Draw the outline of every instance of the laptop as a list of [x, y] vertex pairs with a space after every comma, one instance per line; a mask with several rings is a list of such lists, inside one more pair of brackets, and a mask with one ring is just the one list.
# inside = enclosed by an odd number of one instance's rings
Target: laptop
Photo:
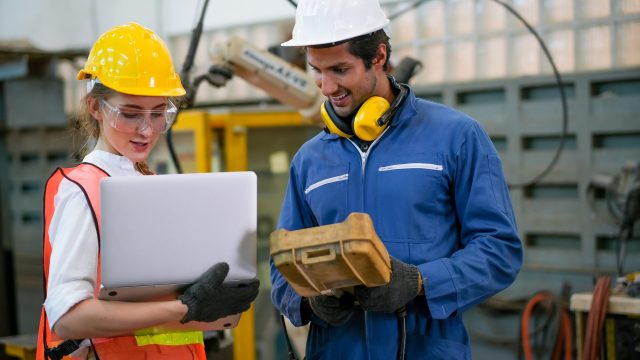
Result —
[[[181, 174], [104, 178], [100, 183], [101, 199], [101, 286], [98, 298], [105, 300], [130, 301], [148, 301], [173, 299], [211, 266], [219, 262], [228, 262], [230, 269], [224, 285], [231, 286], [241, 286], [243, 282], [256, 277], [257, 178], [254, 172], [221, 172], [215, 173]], [[240, 318], [239, 313], [211, 323], [171, 324], [155, 330], [221, 329], [234, 327]]]

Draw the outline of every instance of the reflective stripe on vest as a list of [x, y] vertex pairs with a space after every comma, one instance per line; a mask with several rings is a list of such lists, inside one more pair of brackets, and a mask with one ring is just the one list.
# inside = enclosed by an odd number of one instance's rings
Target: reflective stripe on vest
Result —
[[[44, 293], [46, 298], [51, 253], [52, 249], [49, 237], [49, 228], [55, 209], [54, 199], [64, 178], [78, 186], [84, 194], [92, 214], [98, 238], [98, 251], [100, 251], [100, 179], [109, 176], [105, 171], [90, 163], [83, 163], [73, 168], [57, 168], [47, 181], [44, 194], [44, 201], [43, 266], [43, 282]], [[125, 339], [128, 338], [134, 340], [132, 336], [107, 339], [93, 339], [99, 355], [103, 353], [121, 352], [126, 353], [127, 349], [137, 352], [144, 351], [167, 353], [175, 353], [180, 350], [175, 345], [187, 345], [183, 352], [191, 354], [193, 359], [205, 359], [202, 331], [195, 331], [176, 334], [164, 334], [160, 336], [152, 336], [144, 335], [139, 339], [135, 338], [135, 342]], [[45, 311], [43, 306], [39, 326], [36, 359], [44, 359], [45, 341], [48, 348], [57, 346], [61, 341], [50, 329]], [[100, 257], [98, 253], [98, 260], [96, 284], [100, 284]], [[99, 287], [96, 287], [94, 295], [97, 296]], [[144, 345], [155, 345], [150, 347]], [[168, 346], [168, 349], [161, 349]]]
[[202, 331], [192, 331], [190, 332], [169, 333], [157, 334], [135, 335], [137, 346], [143, 346], [152, 344], [161, 345], [184, 345], [198, 343], [204, 344]]

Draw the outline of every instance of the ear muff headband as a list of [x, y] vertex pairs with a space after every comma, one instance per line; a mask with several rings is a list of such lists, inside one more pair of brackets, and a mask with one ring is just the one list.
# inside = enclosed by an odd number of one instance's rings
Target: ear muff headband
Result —
[[390, 121], [393, 117], [395, 113], [405, 100], [408, 90], [406, 86], [401, 85], [397, 83], [393, 77], [390, 77], [392, 83], [395, 88], [399, 89], [399, 93], [391, 104], [388, 110], [377, 119], [378, 126], [386, 126]]

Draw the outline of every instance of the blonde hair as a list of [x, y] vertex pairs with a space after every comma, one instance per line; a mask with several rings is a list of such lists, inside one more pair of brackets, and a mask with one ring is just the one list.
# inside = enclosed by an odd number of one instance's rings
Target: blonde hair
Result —
[[[90, 146], [99, 138], [101, 129], [99, 121], [92, 116], [88, 108], [89, 99], [94, 99], [97, 101], [104, 100], [112, 95], [117, 94], [117, 91], [103, 85], [103, 84], [96, 82], [88, 93], [82, 98], [80, 111], [77, 116], [77, 120], [75, 130], [79, 132], [86, 139], [79, 152], [80, 157], [82, 157], [91, 151]], [[133, 165], [137, 171], [144, 175], [153, 175], [154, 173], [145, 162], [138, 162]]]

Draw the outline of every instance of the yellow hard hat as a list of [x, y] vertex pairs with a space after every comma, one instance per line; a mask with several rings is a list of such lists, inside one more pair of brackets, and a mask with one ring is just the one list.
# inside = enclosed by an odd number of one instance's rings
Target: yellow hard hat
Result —
[[148, 96], [181, 96], [186, 93], [174, 68], [169, 50], [161, 38], [152, 31], [136, 23], [130, 23], [125, 25], [114, 27], [100, 36], [98, 40], [94, 43], [84, 68], [78, 72], [77, 78], [81, 80], [89, 78], [93, 79], [98, 78], [102, 84], [112, 89], [125, 94]]

